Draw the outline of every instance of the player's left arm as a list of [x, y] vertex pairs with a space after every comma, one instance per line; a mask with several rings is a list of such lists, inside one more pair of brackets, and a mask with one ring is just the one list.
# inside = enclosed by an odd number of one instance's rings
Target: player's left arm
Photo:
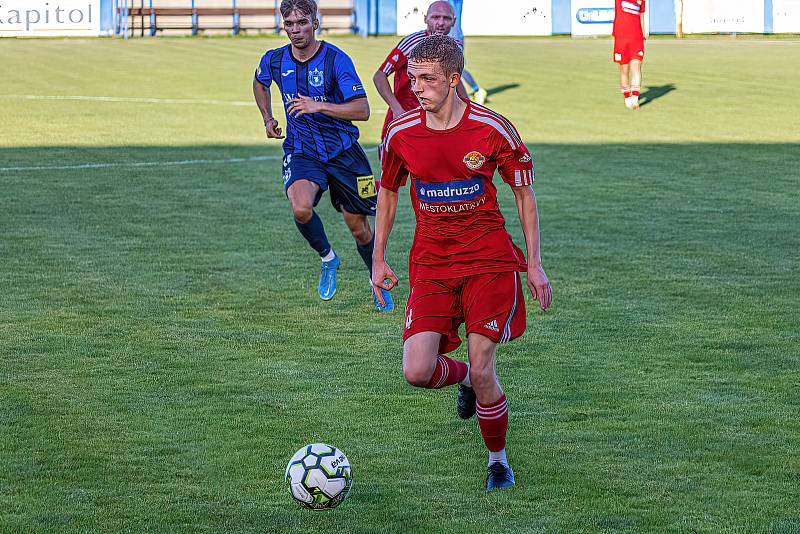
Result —
[[342, 53], [338, 53], [334, 61], [334, 84], [338, 93], [342, 97], [343, 103], [318, 102], [307, 96], [299, 96], [289, 101], [288, 111], [293, 117], [298, 117], [308, 113], [321, 113], [334, 118], [353, 121], [365, 121], [369, 119], [370, 110], [364, 87], [356, 72], [354, 64], [348, 56]]
[[643, 38], [648, 38], [649, 36], [646, 26], [645, 22], [646, 4], [644, 1], [642, 4], [642, 9], [640, 15], [640, 19], [641, 27]]
[[527, 252], [527, 284], [534, 298], [538, 300], [542, 310], [548, 310], [552, 301], [552, 291], [547, 277], [542, 266], [540, 247], [538, 210], [532, 186], [534, 179], [534, 173], [532, 157], [516, 130], [510, 122], [501, 119], [504, 136], [494, 132], [495, 146], [494, 157], [500, 174], [504, 181], [512, 187], [523, 232], [525, 237]]
[[552, 300], [552, 290], [545, 272], [542, 266], [540, 247], [539, 220], [536, 199], [532, 186], [526, 185], [522, 186], [512, 186], [519, 216], [526, 243], [528, 267], [527, 274], [527, 284], [534, 298], [538, 300], [542, 311], [546, 310], [550, 307]]
[[366, 96], [361, 97], [357, 97], [347, 102], [340, 104], [336, 104], [328, 102], [318, 102], [307, 96], [300, 95], [288, 101], [287, 113], [296, 118], [309, 113], [321, 113], [331, 117], [345, 120], [358, 121], [365, 121], [369, 119], [370, 113], [369, 103]]

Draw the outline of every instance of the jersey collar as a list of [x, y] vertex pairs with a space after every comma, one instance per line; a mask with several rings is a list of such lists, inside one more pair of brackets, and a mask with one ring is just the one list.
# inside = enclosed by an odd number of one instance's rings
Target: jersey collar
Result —
[[431, 128], [427, 125], [427, 115], [424, 109], [420, 108], [421, 114], [421, 123], [424, 128], [429, 131], [437, 134], [448, 133], [453, 131], [461, 127], [461, 126], [466, 120], [471, 112], [472, 108], [472, 104], [470, 100], [466, 99], [462, 99], [466, 103], [466, 107], [461, 118], [458, 123], [453, 126], [444, 130], [435, 129]]
[[293, 54], [292, 48], [292, 44], [289, 42], [288, 49], [292, 61], [298, 64], [306, 64], [314, 60], [322, 51], [326, 44], [324, 40], [319, 42], [319, 46], [316, 52], [308, 59], [304, 61], [297, 60]]

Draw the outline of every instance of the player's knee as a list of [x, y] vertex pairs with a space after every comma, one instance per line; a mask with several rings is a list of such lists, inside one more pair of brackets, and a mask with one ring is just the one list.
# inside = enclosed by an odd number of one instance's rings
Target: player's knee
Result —
[[365, 224], [355, 228], [351, 228], [351, 233], [353, 237], [358, 243], [363, 245], [369, 243], [372, 238], [372, 233], [369, 227]]
[[475, 389], [483, 389], [493, 387], [496, 381], [495, 371], [493, 366], [481, 366], [471, 365], [470, 370], [470, 378], [472, 385]]
[[425, 387], [429, 382], [431, 377], [431, 373], [429, 369], [417, 366], [409, 365], [404, 365], [403, 368], [404, 377], [409, 384], [416, 387]]
[[292, 204], [293, 217], [300, 223], [304, 224], [308, 222], [312, 217], [313, 213], [313, 208], [310, 206]]

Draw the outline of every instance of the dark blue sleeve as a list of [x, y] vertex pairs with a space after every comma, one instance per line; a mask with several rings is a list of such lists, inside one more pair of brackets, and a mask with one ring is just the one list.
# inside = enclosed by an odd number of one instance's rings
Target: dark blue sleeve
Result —
[[367, 97], [362, 83], [358, 76], [354, 65], [351, 59], [345, 53], [338, 53], [334, 65], [337, 84], [343, 96], [345, 102], [360, 97]]
[[272, 81], [272, 75], [270, 65], [270, 58], [272, 51], [267, 51], [262, 57], [256, 70], [255, 74], [255, 78], [262, 84], [267, 88], [271, 85]]

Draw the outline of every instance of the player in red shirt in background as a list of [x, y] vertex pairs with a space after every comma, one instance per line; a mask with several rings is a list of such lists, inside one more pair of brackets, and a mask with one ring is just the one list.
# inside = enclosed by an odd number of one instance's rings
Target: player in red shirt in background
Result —
[[615, 16], [613, 25], [614, 47], [614, 61], [620, 65], [620, 85], [625, 101], [625, 105], [630, 109], [638, 109], [641, 86], [641, 65], [644, 55], [644, 26], [645, 0], [615, 0]]
[[[436, 34], [447, 35], [456, 23], [454, 7], [448, 1], [435, 1], [430, 5], [424, 18], [426, 29], [413, 33], [402, 39], [390, 53], [373, 76], [373, 82], [379, 94], [389, 106], [384, 123], [380, 140], [384, 139], [388, 125], [392, 120], [407, 111], [416, 108], [419, 104], [411, 89], [411, 85], [406, 71], [407, 67], [408, 56], [416, 45], [424, 38]], [[460, 83], [458, 89], [460, 96], [466, 97], [466, 91]], [[388, 77], [394, 73], [394, 86], [392, 90]]]
[[[372, 283], [378, 296], [378, 288], [392, 289], [399, 281], [385, 260], [385, 249], [395, 219], [399, 187], [411, 179], [410, 195], [418, 224], [409, 256], [409, 294], [404, 325], [403, 370], [406, 380], [415, 387], [436, 388], [459, 384], [457, 414], [466, 420], [477, 412], [479, 428], [489, 451], [487, 490], [514, 485], [514, 476], [505, 454], [508, 413], [506, 399], [495, 374], [496, 344], [518, 338], [525, 330], [526, 320], [523, 290], [518, 272], [527, 272], [527, 285], [543, 311], [551, 305], [552, 291], [541, 264], [537, 208], [532, 186], [534, 176], [531, 157], [515, 128], [503, 116], [456, 95], [465, 59], [460, 47], [451, 37], [436, 35], [423, 39], [410, 54], [408, 66], [412, 87], [421, 107], [400, 116], [390, 124], [384, 143], [381, 184], [377, 207]], [[528, 261], [507, 232], [497, 201], [493, 174], [497, 168], [503, 181], [512, 187], [526, 244]], [[466, 327], [469, 364], [444, 356], [461, 344], [457, 329], [463, 322]]]

